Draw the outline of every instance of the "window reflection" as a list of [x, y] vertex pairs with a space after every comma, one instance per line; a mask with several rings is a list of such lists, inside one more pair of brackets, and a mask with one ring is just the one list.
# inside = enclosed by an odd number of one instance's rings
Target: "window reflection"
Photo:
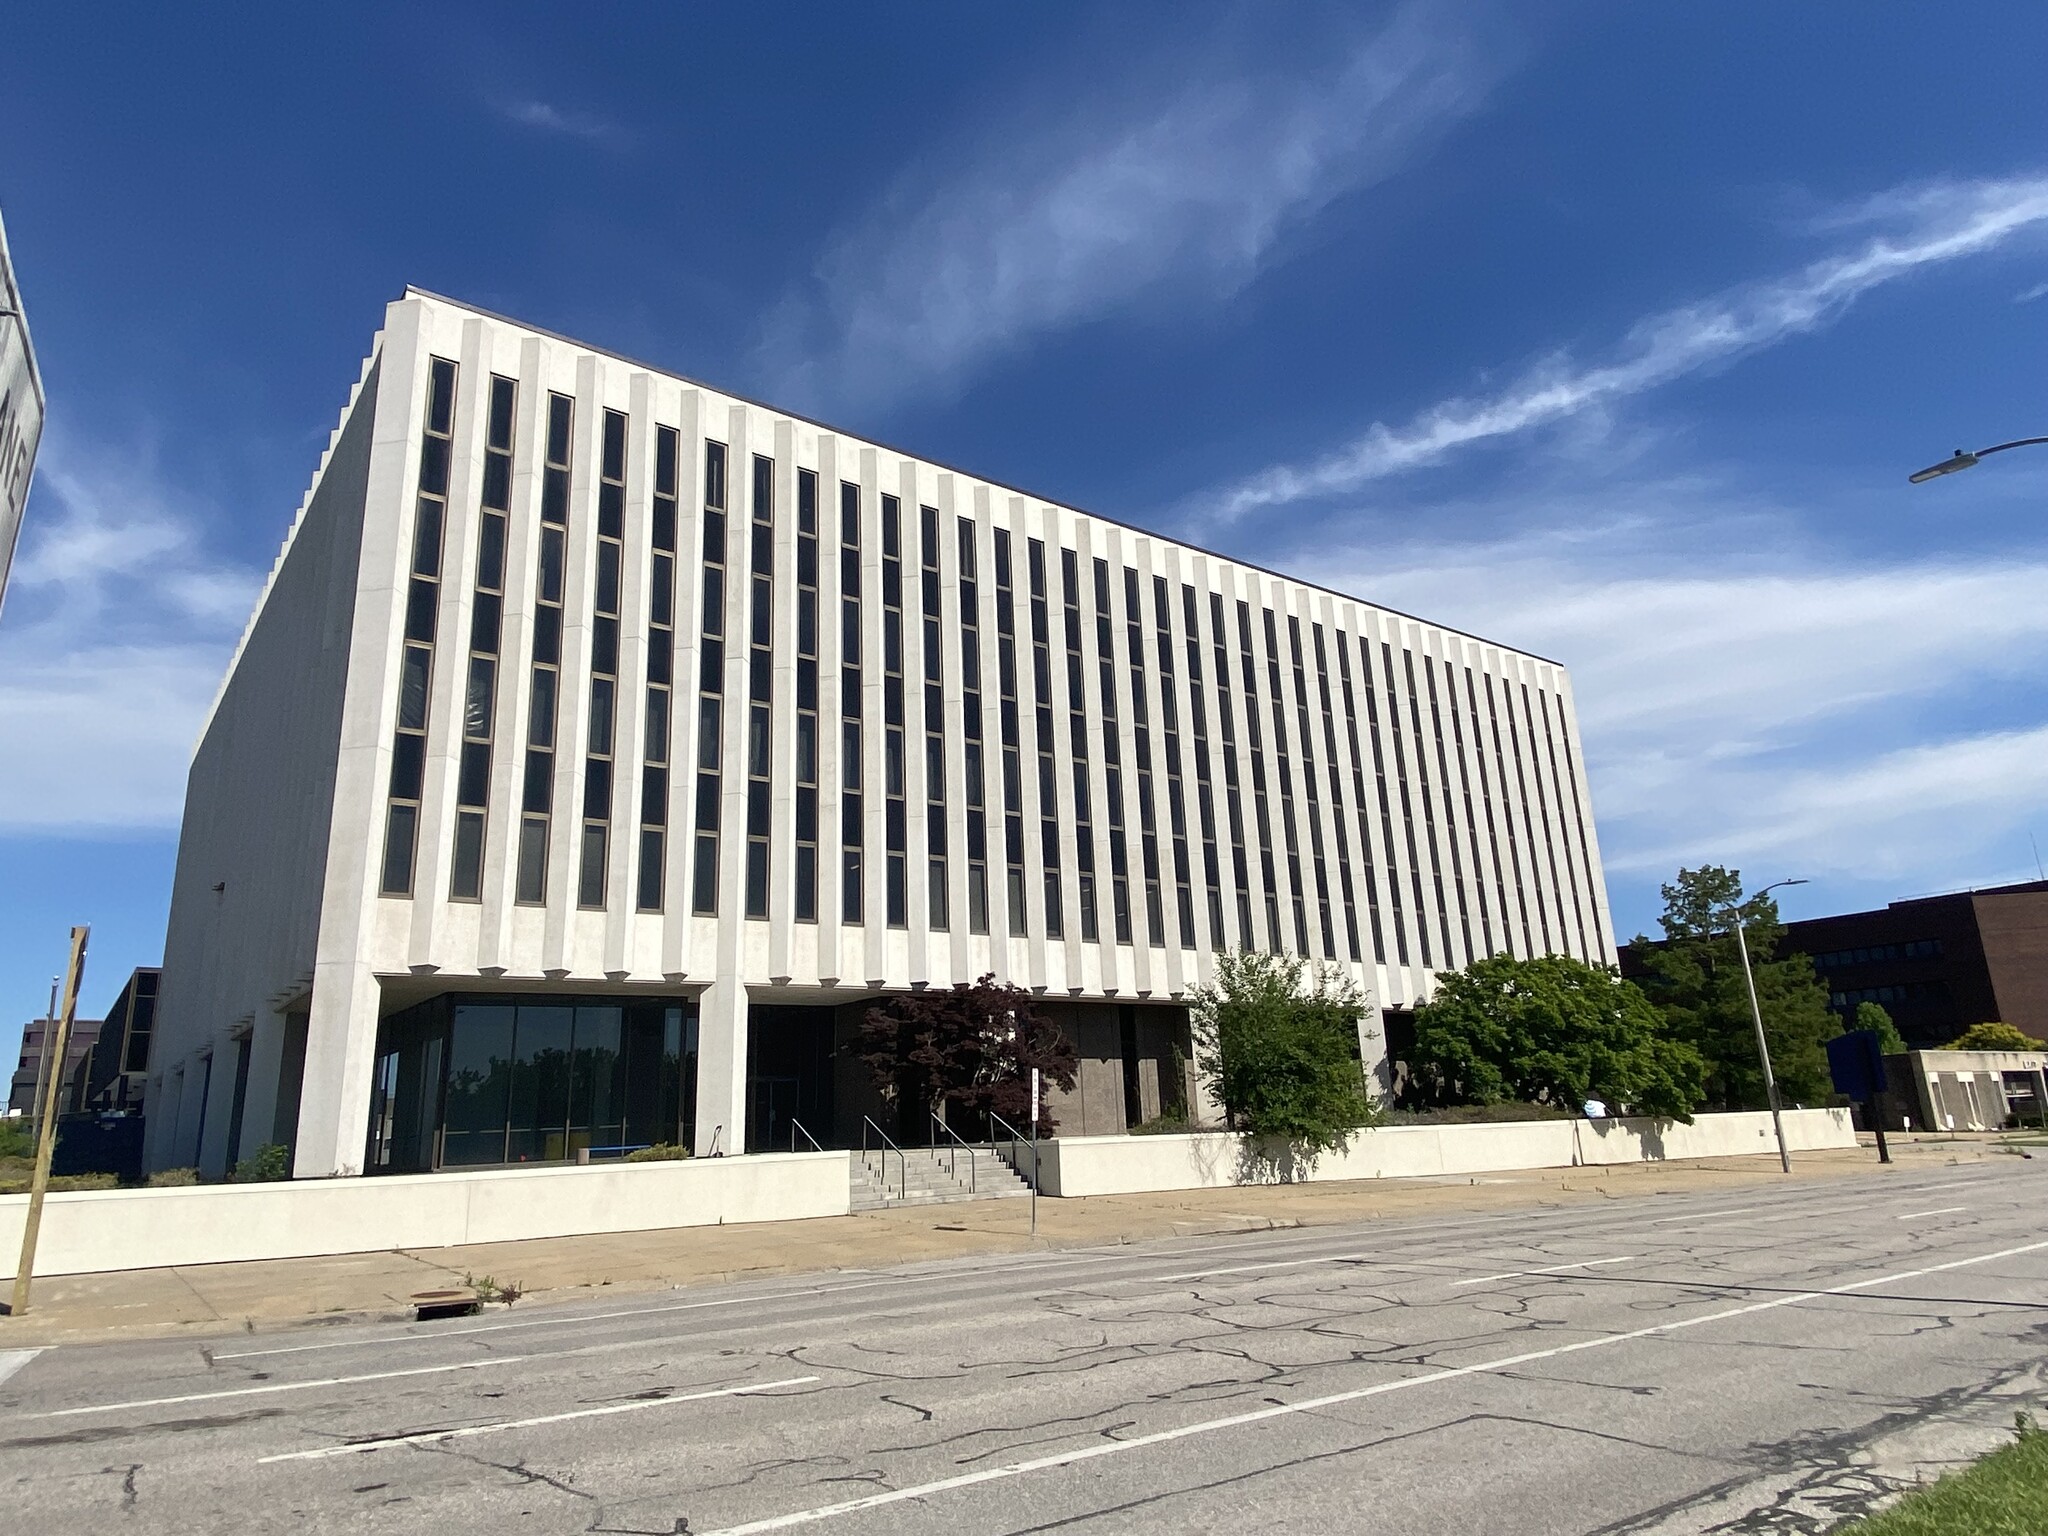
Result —
[[568, 1161], [587, 1148], [608, 1154], [619, 1148], [689, 1140], [695, 1113], [696, 1017], [694, 1002], [670, 999], [639, 1002], [578, 998], [520, 999], [440, 998], [387, 1019], [380, 1025], [368, 1157], [372, 1172], [420, 1172], [437, 1168]]

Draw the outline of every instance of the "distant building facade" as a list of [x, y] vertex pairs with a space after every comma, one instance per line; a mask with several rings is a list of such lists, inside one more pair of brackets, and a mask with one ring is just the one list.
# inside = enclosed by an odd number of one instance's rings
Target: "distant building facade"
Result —
[[66, 1099], [66, 1108], [75, 1113], [138, 1113], [142, 1112], [161, 969], [143, 966], [132, 973], [102, 1022], [81, 1069], [74, 1074]]
[[1886, 1087], [1878, 1106], [1889, 1130], [1988, 1131], [2011, 1125], [2042, 1126], [2043, 1105], [2048, 1103], [2048, 1055], [2041, 1052], [1990, 1052], [1927, 1050], [1885, 1056]]
[[1080, 1046], [1081, 1082], [1055, 1106], [1067, 1130], [1114, 1133], [1186, 1103], [1187, 1001], [1225, 947], [1292, 951], [1347, 971], [1373, 1001], [1360, 1053], [1382, 1067], [1378, 1010], [1426, 998], [1436, 974], [1500, 950], [1613, 962], [1614, 948], [1569, 680], [1559, 664], [1036, 497], [433, 295], [412, 291], [391, 307], [205, 726], [189, 779], [148, 1087], [149, 1164], [220, 1171], [268, 1140], [290, 1145], [299, 1177], [561, 1160], [610, 1146], [672, 1140], [723, 1153], [858, 1141], [871, 1090], [849, 1044], [873, 1002], [988, 975], [1031, 989]]
[[4, 609], [5, 597], [45, 415], [45, 397], [7, 241], [4, 220], [0, 220], [0, 609]]
[[[56, 1022], [46, 1018], [28, 1021], [23, 1027], [18, 1063], [11, 1080], [7, 1110], [14, 1114], [38, 1113], [37, 1091], [39, 1082], [47, 1081], [47, 1073], [60, 1068], [46, 1057], [47, 1043], [55, 1043]], [[70, 1089], [83, 1062], [92, 1050], [101, 1026], [100, 1021], [74, 1019], [63, 1062], [59, 1101], [60, 1110], [70, 1103]]]
[[1781, 953], [1808, 953], [1829, 990], [1831, 1008], [1849, 1020], [1865, 1000], [1884, 1006], [1910, 1048], [1938, 1048], [1978, 1022], [2003, 1021], [2038, 1040], [2048, 1040], [2048, 880], [1897, 901], [1877, 910], [1789, 922]]

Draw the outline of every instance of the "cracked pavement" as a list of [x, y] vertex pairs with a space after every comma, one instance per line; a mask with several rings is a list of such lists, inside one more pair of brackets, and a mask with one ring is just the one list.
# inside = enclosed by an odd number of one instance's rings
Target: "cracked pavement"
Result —
[[351, 1322], [287, 1333], [64, 1346], [39, 1352], [0, 1385], [0, 1451], [13, 1506], [45, 1531], [399, 1529], [638, 1533], [1237, 1532], [1813, 1533], [1994, 1444], [2048, 1393], [2048, 1166], [2012, 1160], [1559, 1207], [1413, 1218], [770, 1279], [418, 1324]]

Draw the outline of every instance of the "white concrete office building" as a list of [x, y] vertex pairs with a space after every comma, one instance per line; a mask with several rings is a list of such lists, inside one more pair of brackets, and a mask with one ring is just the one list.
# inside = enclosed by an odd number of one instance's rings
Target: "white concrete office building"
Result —
[[20, 531], [45, 413], [45, 397], [22, 300], [6, 238], [4, 221], [0, 221], [0, 608], [4, 608], [5, 595]]
[[149, 1089], [150, 1165], [221, 1169], [268, 1140], [289, 1142], [299, 1177], [563, 1160], [582, 1150], [684, 1140], [701, 1154], [855, 1140], [874, 1093], [845, 1046], [864, 1008], [886, 995], [993, 975], [1035, 991], [1081, 1047], [1081, 1084], [1058, 1108], [1069, 1132], [1111, 1132], [1187, 1105], [1184, 1000], [1226, 946], [1286, 949], [1349, 968], [1374, 1001], [1363, 1053], [1382, 1063], [1384, 1014], [1413, 1007], [1438, 973], [1497, 950], [1615, 958], [1568, 678], [1557, 664], [1034, 497], [427, 293], [393, 303], [225, 681], [191, 767]]

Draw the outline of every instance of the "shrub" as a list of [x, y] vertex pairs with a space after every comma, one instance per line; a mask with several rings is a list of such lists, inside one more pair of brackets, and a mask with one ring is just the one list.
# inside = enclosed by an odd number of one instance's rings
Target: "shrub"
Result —
[[1613, 1108], [1688, 1121], [1703, 1096], [1704, 1061], [1690, 1045], [1670, 1037], [1657, 1010], [1637, 988], [1609, 968], [1554, 954], [1524, 960], [1502, 953], [1441, 977], [1435, 997], [1416, 1013], [1416, 1041], [1409, 1060], [1418, 1082], [1441, 1102], [1491, 1104], [1509, 1100], [1553, 1104], [1571, 1110], [1596, 1097]]
[[1184, 1134], [1196, 1132], [1202, 1128], [1190, 1122], [1184, 1114], [1175, 1111], [1164, 1113], [1129, 1128], [1129, 1135]]
[[1444, 1106], [1415, 1110], [1394, 1110], [1389, 1115], [1390, 1123], [1416, 1125], [1456, 1125], [1542, 1121], [1577, 1118], [1572, 1111], [1561, 1105], [1512, 1101], [1504, 1101], [1490, 1104]]
[[2038, 1051], [2043, 1049], [2043, 1042], [2027, 1036], [2015, 1026], [2001, 1022], [1983, 1022], [1971, 1026], [1961, 1035], [1947, 1044], [1943, 1049], [1967, 1051]]
[[625, 1154], [622, 1160], [626, 1162], [650, 1162], [689, 1159], [693, 1154], [688, 1146], [671, 1143], [657, 1143]]
[[1197, 1065], [1214, 1080], [1231, 1128], [1253, 1138], [1278, 1140], [1301, 1162], [1345, 1146], [1355, 1130], [1376, 1122], [1379, 1112], [1367, 1088], [1359, 1055], [1357, 1027], [1365, 1002], [1353, 983], [1333, 967], [1309, 968], [1304, 958], [1245, 951], [1219, 953], [1214, 984], [1196, 992], [1190, 1001]]
[[145, 1181], [146, 1187], [154, 1188], [195, 1186], [201, 1182], [199, 1171], [195, 1166], [159, 1170], [148, 1175]]
[[0, 1159], [33, 1159], [36, 1151], [34, 1139], [30, 1135], [28, 1118], [23, 1116], [0, 1119]]
[[268, 1143], [258, 1148], [250, 1157], [239, 1162], [230, 1176], [231, 1182], [246, 1183], [283, 1181], [291, 1177], [291, 1157], [289, 1148], [282, 1144]]

